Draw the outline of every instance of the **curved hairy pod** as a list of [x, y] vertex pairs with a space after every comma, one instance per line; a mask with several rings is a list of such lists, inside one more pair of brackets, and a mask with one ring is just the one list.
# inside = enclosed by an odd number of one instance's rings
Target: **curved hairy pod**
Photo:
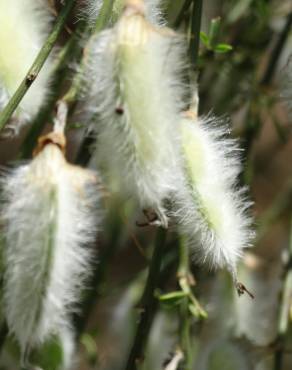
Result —
[[245, 213], [251, 204], [245, 198], [245, 189], [238, 187], [237, 180], [241, 167], [239, 156], [239, 148], [236, 142], [228, 137], [228, 130], [212, 118], [195, 119], [190, 112], [182, 120], [180, 124], [182, 135], [183, 156], [185, 163], [186, 182], [184, 190], [175, 195], [175, 216], [179, 223], [182, 233], [186, 235], [198, 261], [210, 263], [211, 267], [226, 267], [236, 280], [236, 263], [244, 248], [250, 245], [252, 234], [250, 230], [251, 220]]
[[96, 189], [96, 179], [93, 173], [67, 163], [57, 141], [48, 136], [41, 142], [42, 147], [31, 163], [21, 166], [2, 179], [2, 191], [4, 203], [1, 215], [5, 237], [4, 260], [4, 310], [10, 332], [14, 334], [21, 346], [23, 353], [44, 340], [52, 334], [57, 334], [65, 328], [70, 327], [69, 316], [76, 308], [81, 291], [90, 271], [90, 261], [92, 253], [88, 245], [94, 241], [96, 229], [98, 193]]
[[[50, 28], [50, 14], [46, 0], [0, 0], [0, 111], [21, 83], [42, 46]], [[38, 111], [45, 98], [47, 93], [49, 69], [47, 65], [44, 68], [26, 95], [21, 102], [14, 116], [15, 129], [17, 130], [17, 126], [26, 122]]]
[[179, 80], [182, 65], [181, 60], [182, 51], [181, 38], [166, 28], [157, 29], [145, 20], [143, 3], [139, 1], [130, 1], [121, 18], [114, 28], [106, 31], [93, 39], [88, 51], [88, 64], [85, 77], [89, 87], [89, 96], [86, 97], [87, 109], [99, 119], [96, 128], [98, 139], [96, 154], [99, 165], [106, 170], [108, 177], [117, 181], [119, 192], [135, 196], [143, 208], [154, 208], [165, 227], [167, 223], [163, 207], [163, 201], [175, 187], [178, 177], [178, 149], [179, 131], [177, 123], [181, 106], [180, 101], [182, 94]]

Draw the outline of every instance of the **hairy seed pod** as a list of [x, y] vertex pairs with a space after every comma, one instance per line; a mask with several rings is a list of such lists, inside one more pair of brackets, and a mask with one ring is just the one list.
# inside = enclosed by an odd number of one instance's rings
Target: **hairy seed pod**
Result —
[[89, 92], [86, 98], [87, 110], [97, 117], [96, 131], [98, 135], [96, 155], [99, 166], [105, 169], [109, 178], [115, 179], [118, 185], [118, 191], [135, 197], [143, 208], [153, 208], [160, 217], [165, 227], [167, 222], [163, 207], [163, 201], [175, 187], [178, 177], [178, 151], [179, 131], [177, 123], [181, 106], [180, 100], [182, 93], [179, 79], [182, 66], [181, 59], [183, 50], [180, 37], [170, 30], [163, 28], [158, 29], [145, 20], [143, 1], [128, 1], [121, 18], [114, 28], [106, 31], [93, 39], [88, 50], [88, 64], [85, 76]]
[[[42, 46], [50, 28], [50, 14], [46, 0], [0, 0], [0, 110], [3, 108], [25, 77], [34, 60]], [[47, 93], [49, 68], [46, 64], [43, 69], [21, 102], [18, 109], [13, 117], [13, 125], [10, 127], [17, 131], [19, 125], [27, 122], [39, 109], [45, 98]]]
[[250, 246], [252, 234], [250, 230], [251, 219], [245, 214], [251, 203], [245, 200], [245, 189], [238, 187], [237, 180], [241, 167], [239, 157], [239, 148], [236, 142], [228, 137], [228, 130], [212, 117], [201, 119], [193, 118], [190, 112], [180, 123], [182, 134], [183, 155], [185, 163], [186, 183], [184, 189], [175, 193], [175, 217], [179, 223], [181, 231], [187, 238], [191, 248], [195, 253], [196, 261], [207, 262], [213, 267], [226, 267], [236, 280], [236, 262], [241, 255], [244, 247]]
[[88, 245], [94, 241], [96, 232], [98, 193], [96, 189], [96, 178], [93, 173], [67, 163], [54, 135], [49, 135], [42, 139], [42, 147], [30, 164], [20, 166], [2, 179], [2, 195], [4, 204], [1, 215], [5, 244], [3, 256], [4, 274], [4, 311], [10, 332], [14, 334], [20, 344], [23, 353], [46, 339], [53, 334], [57, 334], [65, 328], [70, 327], [69, 316], [76, 308], [82, 289], [90, 271], [90, 261], [93, 252]]

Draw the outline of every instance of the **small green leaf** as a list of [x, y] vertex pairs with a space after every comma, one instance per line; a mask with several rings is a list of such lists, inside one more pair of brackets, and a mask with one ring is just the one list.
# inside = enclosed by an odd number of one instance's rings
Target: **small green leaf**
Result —
[[84, 333], [81, 338], [81, 342], [85, 349], [87, 357], [90, 362], [90, 363], [94, 364], [96, 363], [98, 358], [97, 347], [96, 343], [94, 339], [90, 334], [86, 333]]
[[218, 40], [219, 36], [221, 19], [222, 18], [218, 17], [213, 19], [212, 18], [209, 33], [209, 44], [212, 50], [214, 48]]
[[173, 291], [173, 292], [162, 295], [161, 295], [158, 297], [160, 302], [164, 305], [171, 306], [175, 306], [179, 304], [187, 295], [185, 292], [181, 291]]
[[83, 123], [77, 122], [73, 123], [75, 122], [72, 123], [67, 126], [67, 130], [70, 129], [77, 129], [85, 127], [85, 124]]
[[62, 346], [60, 340], [56, 337], [54, 337], [44, 343], [39, 349], [33, 352], [31, 357], [31, 361], [39, 366], [45, 370], [56, 370], [61, 368], [63, 364], [63, 351]]
[[207, 34], [205, 32], [201, 31], [200, 34], [200, 39], [203, 44], [208, 48], [209, 48], [209, 38]]
[[192, 303], [190, 303], [188, 307], [191, 314], [195, 317], [199, 317], [200, 315], [199, 311], [196, 306]]
[[196, 305], [192, 302], [188, 305], [188, 307], [190, 312], [194, 317], [199, 318], [207, 318], [208, 316], [207, 312], [201, 307]]
[[217, 44], [214, 49], [215, 52], [220, 53], [226, 53], [232, 50], [234, 48], [231, 45], [227, 44], [220, 43], [222, 44]]

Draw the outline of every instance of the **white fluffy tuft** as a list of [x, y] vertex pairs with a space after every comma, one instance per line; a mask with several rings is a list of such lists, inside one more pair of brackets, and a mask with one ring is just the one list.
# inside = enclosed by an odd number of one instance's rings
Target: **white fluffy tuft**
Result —
[[182, 232], [188, 240], [192, 249], [195, 253], [196, 261], [207, 262], [213, 267], [227, 267], [235, 279], [236, 275], [236, 264], [244, 248], [250, 245], [252, 234], [250, 230], [251, 220], [246, 214], [250, 204], [245, 198], [245, 189], [239, 187], [237, 182], [241, 167], [239, 157], [240, 150], [235, 140], [228, 138], [228, 129], [211, 117], [195, 120], [189, 118], [184, 118], [181, 123], [183, 151], [185, 161], [186, 183], [184, 189], [175, 194], [175, 217], [178, 221]]
[[4, 255], [5, 274], [4, 279], [4, 310], [10, 332], [14, 334], [20, 343], [23, 352], [30, 347], [41, 343], [51, 335], [59, 333], [65, 327], [70, 326], [68, 317], [76, 308], [82, 288], [88, 276], [90, 269], [90, 260], [92, 253], [88, 246], [94, 239], [96, 228], [96, 211], [97, 195], [89, 190], [96, 183], [95, 178], [91, 172], [82, 169], [68, 164], [59, 148], [52, 144], [48, 144], [35, 158], [30, 164], [21, 166], [9, 175], [2, 179], [2, 192], [4, 199], [4, 205], [1, 216], [4, 227], [5, 242]]
[[[5, 106], [10, 96], [12, 96], [25, 76], [42, 46], [50, 28], [50, 16], [47, 1], [43, 0], [1, 0], [0, 3], [0, 110]], [[49, 71], [48, 64], [45, 65], [40, 74], [27, 93], [21, 102], [16, 114], [18, 120], [18, 124], [22, 124], [37, 113], [46, 96], [48, 83]]]
[[96, 131], [98, 135], [96, 156], [99, 166], [106, 170], [108, 177], [117, 181], [119, 192], [132, 196], [140, 201], [140, 205], [144, 208], [153, 208], [162, 218], [162, 222], [166, 225], [163, 207], [163, 201], [176, 187], [180, 172], [178, 164], [179, 150], [179, 129], [177, 123], [181, 106], [180, 98], [182, 94], [180, 80], [182, 68], [181, 57], [184, 50], [181, 43], [181, 38], [168, 29], [157, 29], [148, 23], [141, 14], [124, 14], [114, 28], [106, 31], [93, 39], [88, 52], [88, 67], [86, 73], [87, 85], [89, 89], [89, 94], [86, 98], [87, 110], [97, 117]]

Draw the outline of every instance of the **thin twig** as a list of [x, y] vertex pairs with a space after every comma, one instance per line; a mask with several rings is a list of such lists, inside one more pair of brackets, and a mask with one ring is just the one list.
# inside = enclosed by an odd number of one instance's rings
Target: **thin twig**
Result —
[[174, 23], [174, 27], [177, 28], [181, 23], [186, 14], [186, 13], [189, 9], [193, 0], [185, 0], [185, 1], [176, 19]]
[[80, 313], [75, 314], [73, 318], [77, 338], [79, 338], [84, 330], [86, 326], [97, 301], [100, 295], [101, 291], [101, 287], [105, 282], [106, 277], [110, 262], [118, 247], [123, 225], [119, 216], [119, 214], [115, 214], [110, 220], [109, 225], [108, 235], [110, 235], [110, 240], [106, 244], [101, 250], [99, 254], [99, 260], [91, 279], [88, 285], [91, 287], [86, 294], [83, 301], [81, 305], [82, 308]]
[[260, 83], [262, 85], [268, 85], [271, 81], [273, 77], [280, 56], [284, 47], [286, 41], [289, 35], [292, 24], [292, 12], [289, 13], [287, 17], [285, 24], [280, 34], [276, 44], [274, 48], [271, 53], [271, 57], [264, 73], [262, 79]]
[[[272, 80], [279, 59], [282, 53], [292, 25], [292, 12], [287, 17], [285, 24], [273, 49], [266, 69], [261, 79], [258, 84], [260, 88], [265, 87], [267, 85], [269, 85]], [[254, 142], [255, 138], [261, 130], [262, 126], [260, 122], [258, 117], [258, 113], [253, 112], [251, 106], [247, 113], [246, 119], [247, 123], [244, 141], [245, 149], [247, 155], [250, 151]]]
[[154, 295], [154, 292], [158, 285], [159, 277], [167, 234], [167, 231], [163, 228], [159, 228], [157, 232], [153, 255], [150, 263], [149, 272], [144, 291], [142, 299], [142, 306], [140, 312], [140, 316], [133, 344], [127, 361], [126, 370], [137, 370], [139, 363], [143, 362], [143, 352], [150, 328], [156, 305], [156, 299]]
[[199, 52], [200, 36], [201, 23], [203, 4], [203, 0], [194, 0], [193, 3], [192, 15], [191, 22], [191, 30], [190, 51], [190, 57], [192, 65], [194, 69], [197, 69], [197, 65]]
[[43, 46], [25, 77], [16, 91], [0, 114], [0, 130], [2, 130], [8, 122], [21, 101], [24, 96], [27, 92], [32, 84], [35, 80], [39, 74], [58, 38], [75, 3], [75, 0], [68, 0], [61, 11], [50, 34], [46, 40]]
[[257, 245], [261, 239], [264, 237], [271, 226], [273, 224], [288, 210], [292, 207], [292, 179], [290, 179], [282, 190], [269, 207], [258, 220], [257, 237], [257, 241], [256, 239]]
[[48, 97], [46, 105], [41, 109], [33, 121], [29, 130], [21, 146], [20, 153], [20, 158], [27, 158], [31, 157], [34, 148], [36, 144], [38, 138], [42, 132], [45, 126], [52, 117], [52, 111], [54, 110], [55, 104], [60, 95], [60, 90], [66, 77], [66, 73], [63, 73], [67, 67], [68, 62], [76, 53], [76, 46], [78, 45], [79, 37], [79, 30], [73, 34], [70, 39], [63, 48], [60, 53], [53, 69], [52, 74], [53, 78], [51, 84], [51, 92]]
[[2, 323], [2, 324], [0, 328], [0, 354], [1, 356], [2, 349], [5, 342], [6, 338], [8, 334], [8, 328], [6, 322]]
[[111, 15], [113, 7], [115, 0], [105, 0], [102, 6], [98, 17], [96, 21], [95, 28], [95, 33], [97, 33], [104, 29], [105, 27], [109, 22]]
[[[193, 359], [191, 347], [191, 324], [189, 308], [189, 298], [187, 295], [183, 300], [181, 304], [180, 311], [180, 346], [183, 352], [183, 361], [185, 370], [191, 370], [192, 368]], [[183, 280], [185, 281], [189, 279], [190, 272], [189, 269], [189, 251], [187, 246], [185, 242], [182, 237], [179, 243], [179, 262], [178, 277], [181, 285], [183, 284]]]

